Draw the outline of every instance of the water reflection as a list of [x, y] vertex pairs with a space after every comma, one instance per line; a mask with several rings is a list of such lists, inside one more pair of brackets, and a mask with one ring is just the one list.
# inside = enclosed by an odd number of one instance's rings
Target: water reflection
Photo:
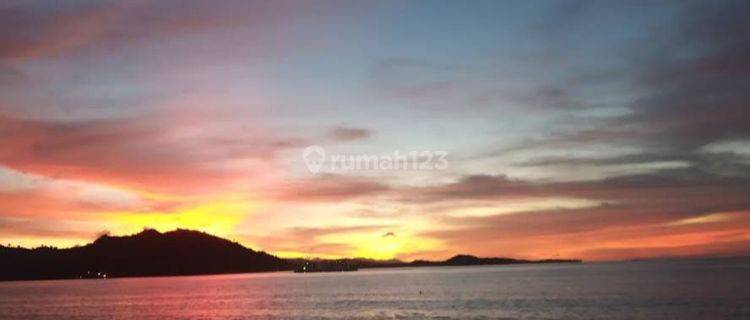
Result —
[[290, 272], [257, 274], [91, 280], [32, 281], [0, 283], [0, 313], [3, 319], [211, 319], [215, 318], [242, 319], [290, 318], [314, 319], [467, 318], [571, 318], [576, 319], [605, 318], [694, 319], [717, 318], [747, 318], [750, 314], [747, 291], [742, 285], [750, 282], [750, 264], [743, 260], [722, 261], [640, 262], [600, 264], [478, 267], [449, 267], [382, 270], [365, 270], [345, 273], [295, 274]]

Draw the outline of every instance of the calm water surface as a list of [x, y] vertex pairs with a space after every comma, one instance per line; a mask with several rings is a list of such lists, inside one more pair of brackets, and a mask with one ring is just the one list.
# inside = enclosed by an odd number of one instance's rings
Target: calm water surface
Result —
[[543, 265], [421, 268], [366, 270], [356, 272], [307, 274], [277, 273], [208, 276], [49, 281], [0, 282], [0, 319], [388, 319], [728, 319], [750, 319], [750, 260], [735, 260], [601, 263], [573, 265]]

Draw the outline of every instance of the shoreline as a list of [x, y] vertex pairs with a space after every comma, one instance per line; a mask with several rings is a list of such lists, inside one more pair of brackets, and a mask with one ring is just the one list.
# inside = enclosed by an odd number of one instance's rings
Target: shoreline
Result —
[[[563, 264], [567, 265], [574, 264], [589, 264], [593, 262], [577, 261], [579, 262], [532, 262], [518, 263], [496, 264], [455, 265], [415, 265], [393, 266], [360, 267], [360, 270], [351, 272], [343, 271], [309, 272], [296, 273], [292, 270], [275, 270], [251, 272], [202, 273], [190, 274], [173, 274], [151, 275], [140, 275], [100, 278], [57, 278], [0, 280], [0, 283], [25, 282], [50, 281], [66, 281], [79, 280], [102, 281], [125, 279], [135, 279], [142, 278], [146, 279], [155, 278], [197, 277], [212, 276], [243, 275], [276, 274], [302, 274], [299, 276], [304, 276], [304, 274], [355, 274], [360, 271], [406, 269], [439, 268], [483, 267], [515, 266], [524, 265], [554, 265]], [[623, 260], [617, 262], [631, 262]]]

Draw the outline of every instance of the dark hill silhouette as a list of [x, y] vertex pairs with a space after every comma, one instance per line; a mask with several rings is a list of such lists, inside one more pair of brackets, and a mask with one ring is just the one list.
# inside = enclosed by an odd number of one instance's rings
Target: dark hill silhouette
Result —
[[443, 262], [446, 265], [453, 265], [457, 266], [468, 265], [491, 265], [506, 264], [529, 263], [575, 263], [580, 262], [580, 260], [572, 259], [555, 259], [533, 260], [527, 260], [508, 258], [501, 257], [497, 258], [495, 257], [485, 258], [468, 255], [457, 255]]
[[538, 263], [579, 263], [582, 261], [575, 259], [556, 259], [534, 260], [529, 260], [517, 259], [502, 257], [495, 257], [485, 258], [468, 255], [456, 255], [444, 261], [438, 261], [416, 260], [409, 264], [415, 266], [459, 266], [482, 265], [496, 265], [515, 264]]
[[66, 249], [59, 249], [46, 247], [31, 249], [0, 247], [0, 279], [6, 280], [17, 279], [42, 279], [104, 277], [182, 275], [231, 273], [288, 270], [292, 267], [284, 260], [266, 253], [252, 250], [236, 243], [201, 232], [179, 229], [171, 232], [161, 233], [155, 230], [148, 229], [135, 235], [118, 237], [104, 235], [88, 245]]
[[480, 265], [501, 264], [563, 262], [581, 262], [577, 260], [546, 260], [534, 261], [505, 258], [482, 258], [466, 255], [458, 255], [444, 261], [432, 261], [418, 260], [410, 263], [397, 260], [377, 260], [361, 258], [355, 258], [331, 260], [311, 259], [282, 259], [264, 252], [252, 250], [234, 242], [201, 232], [181, 229], [163, 233], [151, 229], [147, 229], [139, 233], [128, 236], [115, 236], [103, 235], [88, 245], [64, 249], [45, 247], [31, 249], [0, 246], [0, 280], [64, 279], [145, 276], [190, 275], [257, 272], [291, 270], [303, 264], [343, 264], [356, 268]]
[[467, 255], [457, 255], [445, 261], [446, 264], [451, 265], [476, 265], [499, 264], [517, 263], [528, 262], [525, 260], [519, 260], [507, 258], [479, 258], [475, 256]]

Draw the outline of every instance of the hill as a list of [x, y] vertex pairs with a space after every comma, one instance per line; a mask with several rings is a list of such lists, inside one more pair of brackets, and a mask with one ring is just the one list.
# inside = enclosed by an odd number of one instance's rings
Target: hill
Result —
[[248, 249], [237, 243], [197, 231], [179, 229], [171, 232], [161, 233], [155, 230], [148, 229], [134, 235], [118, 237], [104, 235], [88, 245], [66, 249], [44, 247], [32, 249], [0, 247], [0, 280], [45, 279], [142, 276], [214, 274], [290, 270], [291, 266], [284, 260], [269, 254]]
[[456, 255], [444, 261], [438, 261], [416, 260], [410, 263], [411, 266], [460, 266], [483, 265], [495, 265], [518, 264], [541, 263], [580, 263], [582, 260], [572, 259], [555, 259], [533, 260], [516, 259], [503, 257], [492, 257], [486, 258], [469, 255]]

